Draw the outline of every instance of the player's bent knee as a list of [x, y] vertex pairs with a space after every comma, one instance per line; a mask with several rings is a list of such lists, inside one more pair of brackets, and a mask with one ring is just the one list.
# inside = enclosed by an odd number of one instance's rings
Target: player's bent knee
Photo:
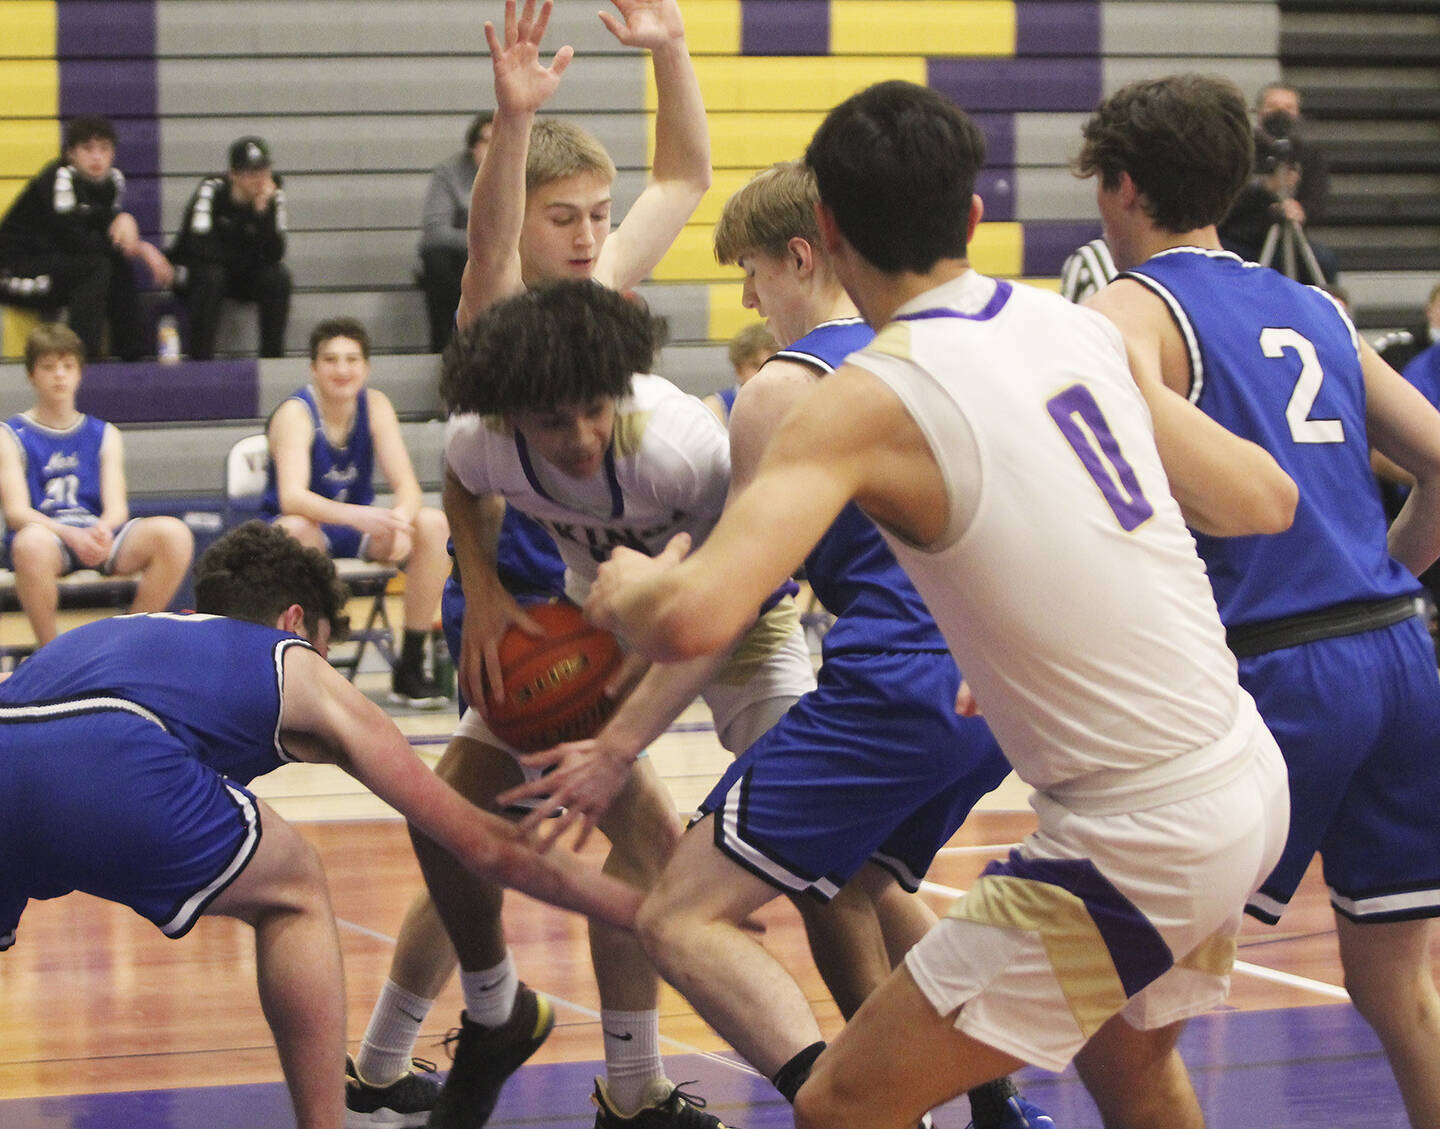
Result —
[[59, 544], [53, 534], [38, 525], [28, 525], [15, 532], [10, 551], [12, 567], [17, 574], [35, 573], [57, 575], [64, 563]]
[[153, 533], [157, 541], [158, 555], [168, 560], [185, 564], [192, 558], [194, 550], [194, 536], [189, 527], [181, 520], [170, 516], [162, 516], [146, 520], [154, 522]]
[[442, 511], [429, 507], [424, 507], [417, 513], [415, 521], [415, 538], [418, 545], [432, 546], [437, 544], [442, 547], [450, 535], [448, 521]]
[[324, 550], [326, 542], [323, 534], [318, 525], [309, 519], [296, 514], [285, 514], [275, 519], [273, 524], [308, 547]]

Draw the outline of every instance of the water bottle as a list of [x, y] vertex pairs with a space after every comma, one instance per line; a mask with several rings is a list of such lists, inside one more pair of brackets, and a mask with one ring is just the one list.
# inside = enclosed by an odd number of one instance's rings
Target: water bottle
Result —
[[181, 346], [178, 322], [174, 314], [165, 314], [160, 317], [157, 324], [157, 358], [160, 363], [178, 363], [181, 359]]

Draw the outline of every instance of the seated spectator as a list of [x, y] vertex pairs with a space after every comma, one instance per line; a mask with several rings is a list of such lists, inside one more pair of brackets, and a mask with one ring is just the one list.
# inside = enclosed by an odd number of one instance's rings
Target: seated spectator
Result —
[[471, 192], [474, 179], [491, 137], [493, 113], [485, 110], [475, 116], [466, 131], [465, 149], [450, 156], [433, 170], [422, 211], [422, 232], [418, 250], [421, 263], [419, 280], [425, 296], [429, 326], [430, 352], [442, 352], [453, 332], [461, 287], [461, 279], [467, 258], [467, 225]]
[[1424, 322], [1389, 333], [1372, 342], [1374, 349], [1397, 371], [1403, 371], [1416, 356], [1440, 340], [1440, 282], [1431, 289], [1427, 299]]
[[[422, 493], [389, 397], [368, 386], [370, 345], [366, 328], [353, 318], [335, 318], [317, 324], [310, 337], [312, 383], [286, 399], [271, 416], [268, 427], [270, 462], [262, 510], [298, 540], [335, 556], [398, 564], [406, 571], [403, 647], [392, 677], [392, 700], [415, 707], [439, 708], [449, 699], [423, 671], [426, 644], [437, 617], [442, 589], [449, 570], [448, 523], [440, 509], [422, 506]], [[377, 464], [395, 498], [390, 508], [375, 505], [373, 474]]]
[[735, 384], [703, 398], [704, 402], [722, 423], [728, 424], [729, 415], [739, 390], [771, 356], [779, 350], [779, 346], [764, 323], [752, 323], [739, 330], [730, 340], [727, 347], [728, 358], [735, 375]]
[[81, 116], [66, 125], [63, 155], [45, 165], [27, 184], [0, 222], [0, 302], [36, 309], [52, 319], [64, 308], [67, 322], [79, 336], [89, 359], [104, 358], [104, 331], [108, 320], [112, 353], [124, 360], [136, 360], [151, 351], [153, 340], [142, 316], [132, 260], [143, 262], [156, 286], [169, 287], [173, 277], [172, 265], [159, 249], [141, 238], [136, 218], [122, 210], [126, 178], [114, 165], [116, 133], [109, 119], [100, 116]]
[[40, 646], [57, 635], [58, 579], [78, 569], [91, 568], [107, 574], [141, 574], [130, 609], [133, 613], [164, 610], [174, 597], [193, 555], [193, 536], [184, 522], [169, 516], [129, 518], [121, 433], [113, 425], [77, 411], [76, 400], [85, 353], [80, 337], [64, 324], [44, 323], [30, 333], [25, 350], [26, 372], [35, 394], [35, 405], [0, 427], [0, 493], [17, 596]]
[[[1247, 261], [1258, 261], [1271, 228], [1278, 222], [1293, 221], [1311, 249], [1324, 278], [1312, 278], [1302, 259], [1298, 264], [1299, 280], [1310, 284], [1335, 283], [1340, 269], [1334, 251], [1310, 238], [1306, 228], [1322, 218], [1330, 192], [1329, 167], [1321, 150], [1301, 136], [1301, 104], [1299, 91], [1285, 83], [1272, 83], [1261, 89], [1256, 101], [1256, 176], [1240, 193], [1218, 231], [1223, 246]], [[1268, 265], [1280, 269], [1282, 265], [1278, 250]]]
[[222, 301], [226, 297], [258, 305], [261, 357], [283, 357], [292, 283], [291, 274], [283, 262], [286, 246], [286, 219], [283, 180], [273, 173], [269, 146], [258, 136], [239, 137], [229, 149], [229, 172], [203, 179], [189, 200], [170, 256], [180, 270], [177, 291], [188, 309], [188, 355], [202, 361], [213, 357]]
[[1108, 245], [1102, 236], [1088, 242], [1071, 253], [1062, 265], [1060, 292], [1067, 300], [1079, 304], [1105, 287], [1116, 277], [1117, 270]]

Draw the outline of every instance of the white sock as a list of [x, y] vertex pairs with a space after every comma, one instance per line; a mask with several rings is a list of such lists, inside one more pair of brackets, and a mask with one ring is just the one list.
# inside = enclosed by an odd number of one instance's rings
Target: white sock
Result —
[[376, 1003], [355, 1060], [356, 1070], [362, 1081], [374, 1086], [388, 1086], [403, 1076], [409, 1069], [420, 1028], [435, 1001], [414, 995], [387, 979]]
[[645, 1102], [647, 1090], [654, 1081], [665, 1077], [659, 1049], [658, 1010], [624, 1011], [601, 1009], [601, 1019], [606, 1067], [606, 1089], [617, 1112], [624, 1116], [633, 1116]]
[[503, 1024], [511, 1015], [518, 992], [519, 982], [511, 955], [508, 949], [504, 960], [494, 968], [477, 971], [461, 971], [460, 978], [468, 1020], [486, 1027], [494, 1027]]

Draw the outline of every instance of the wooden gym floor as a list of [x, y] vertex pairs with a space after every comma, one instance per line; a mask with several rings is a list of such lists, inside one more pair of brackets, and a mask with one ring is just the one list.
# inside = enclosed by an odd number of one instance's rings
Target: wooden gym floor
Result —
[[[250, 930], [225, 919], [204, 919], [187, 939], [172, 943], [129, 910], [78, 894], [29, 906], [14, 949], [0, 956], [0, 1128], [21, 1129], [286, 1129], [293, 1125], [270, 1038], [256, 999]], [[1211, 1125], [1301, 1129], [1403, 1129], [1407, 1121], [1377, 1042], [1345, 1001], [1336, 958], [1333, 922], [1315, 869], [1279, 928], [1248, 924], [1228, 1008], [1192, 1024], [1183, 1047]], [[258, 790], [320, 850], [328, 873], [346, 960], [351, 1046], [357, 1044], [387, 967], [404, 907], [420, 881], [402, 822], [335, 769], [296, 765], [263, 778]], [[591, 1125], [590, 1078], [601, 1070], [597, 998], [581, 919], [510, 894], [506, 929], [523, 979], [555, 1000], [559, 1021], [551, 1038], [508, 1087], [491, 1124], [498, 1127]], [[662, 1046], [671, 1078], [706, 1096], [727, 1125], [766, 1129], [792, 1124], [784, 1103], [668, 987], [662, 999]], [[1034, 825], [1021, 786], [1012, 778], [985, 802], [937, 862], [924, 893], [938, 909]], [[696, 706], [651, 751], [682, 812], [689, 812], [727, 762], [702, 707]], [[779, 899], [758, 915], [767, 927], [762, 940], [798, 977], [828, 1032], [838, 1028], [838, 1016], [809, 960], [797, 915]], [[1050, 1110], [1060, 1129], [1098, 1129], [1099, 1119], [1073, 1074], [1026, 1070], [1020, 1079], [1029, 1096]], [[440, 1041], [461, 1010], [458, 987], [451, 984], [425, 1025], [418, 1053], [447, 1065]], [[397, 717], [423, 756], [437, 758], [453, 720], [451, 711]], [[942, 1129], [960, 1129], [969, 1118], [962, 1098], [936, 1119]], [[379, 696], [387, 678], [362, 673], [361, 685]]]

